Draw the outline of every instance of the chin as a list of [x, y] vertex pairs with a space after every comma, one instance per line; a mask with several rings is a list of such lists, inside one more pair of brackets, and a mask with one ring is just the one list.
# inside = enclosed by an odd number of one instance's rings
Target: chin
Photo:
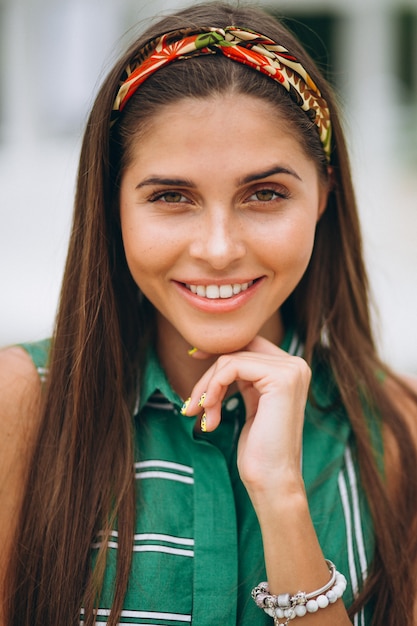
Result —
[[236, 341], [236, 338], [229, 338], [227, 339], [222, 339], [218, 341], [210, 341], [202, 342], [196, 345], [200, 350], [208, 354], [219, 355], [231, 353], [239, 351], [246, 349], [245, 348], [251, 340], [251, 338], [246, 338], [241, 341]]

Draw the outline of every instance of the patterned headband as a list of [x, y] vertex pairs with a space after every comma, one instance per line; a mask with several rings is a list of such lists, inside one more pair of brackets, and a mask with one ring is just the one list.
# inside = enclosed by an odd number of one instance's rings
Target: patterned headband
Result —
[[331, 126], [329, 109], [317, 86], [304, 68], [288, 50], [267, 37], [247, 29], [230, 26], [224, 29], [211, 28], [175, 30], [151, 40], [139, 51], [126, 68], [122, 77], [120, 87], [113, 105], [111, 124], [115, 122], [130, 98], [144, 81], [157, 70], [173, 61], [191, 58], [199, 55], [221, 53], [232, 60], [246, 65], [268, 76], [286, 89], [294, 102], [304, 110], [308, 117], [317, 127], [322, 145], [328, 160], [330, 160], [331, 142]]

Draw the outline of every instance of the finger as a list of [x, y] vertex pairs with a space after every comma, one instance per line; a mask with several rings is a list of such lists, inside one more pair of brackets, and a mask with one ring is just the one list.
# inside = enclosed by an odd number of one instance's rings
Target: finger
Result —
[[309, 378], [309, 369], [306, 363], [298, 357], [290, 356], [281, 351], [278, 355], [269, 355], [247, 352], [221, 356], [216, 362], [202, 377], [193, 390], [188, 409], [187, 414], [192, 415], [200, 408], [205, 408], [207, 421], [207, 431], [217, 427], [220, 420], [221, 404], [230, 385], [235, 382], [244, 381], [239, 385], [242, 390], [245, 401], [252, 399], [249, 413], [253, 414], [255, 408], [254, 401], [254, 395], [263, 397], [263, 405], [268, 397], [277, 406], [282, 406], [294, 401], [294, 395], [303, 403], [308, 390]]
[[[260, 336], [256, 336], [243, 350], [225, 355], [220, 355], [219, 360], [223, 356], [230, 356], [232, 355], [238, 357], [245, 354], [247, 352], [252, 354], [256, 353], [274, 356], [280, 356], [287, 358], [288, 354], [284, 351], [268, 340]], [[198, 395], [199, 391], [204, 392], [209, 381], [219, 363], [218, 359], [205, 373], [200, 380], [195, 386], [191, 395], [195, 400], [195, 395]], [[206, 353], [195, 347], [193, 347], [187, 352], [192, 358], [203, 359], [212, 358], [213, 355]]]

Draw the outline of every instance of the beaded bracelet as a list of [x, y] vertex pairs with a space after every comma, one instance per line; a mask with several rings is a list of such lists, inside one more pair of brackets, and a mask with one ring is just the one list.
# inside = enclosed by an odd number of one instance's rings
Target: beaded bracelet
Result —
[[[272, 596], [269, 592], [268, 582], [263, 582], [253, 589], [251, 594], [257, 606], [262, 609], [270, 616], [274, 618], [274, 626], [288, 626], [289, 621], [297, 617], [302, 617], [309, 613], [313, 613], [317, 612], [319, 608], [325, 608], [334, 603], [342, 597], [347, 585], [346, 579], [341, 573], [336, 570], [335, 566], [331, 561], [326, 559], [330, 574], [330, 579], [324, 586], [308, 594], [300, 591], [293, 595], [286, 593]], [[284, 622], [279, 621], [284, 618]]]

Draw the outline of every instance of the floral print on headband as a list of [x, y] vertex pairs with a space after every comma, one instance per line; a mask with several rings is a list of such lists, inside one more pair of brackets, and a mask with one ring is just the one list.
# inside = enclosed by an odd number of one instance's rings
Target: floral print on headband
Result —
[[197, 30], [187, 29], [172, 31], [149, 41], [131, 61], [125, 70], [113, 107], [111, 125], [115, 122], [130, 98], [144, 81], [157, 70], [171, 62], [199, 55], [221, 53], [227, 57], [259, 71], [274, 80], [287, 90], [295, 103], [303, 109], [309, 118], [317, 127], [326, 156], [330, 161], [331, 139], [331, 126], [329, 109], [317, 86], [304, 68], [288, 50], [267, 37], [250, 30], [231, 26], [224, 29], [210, 28]]

